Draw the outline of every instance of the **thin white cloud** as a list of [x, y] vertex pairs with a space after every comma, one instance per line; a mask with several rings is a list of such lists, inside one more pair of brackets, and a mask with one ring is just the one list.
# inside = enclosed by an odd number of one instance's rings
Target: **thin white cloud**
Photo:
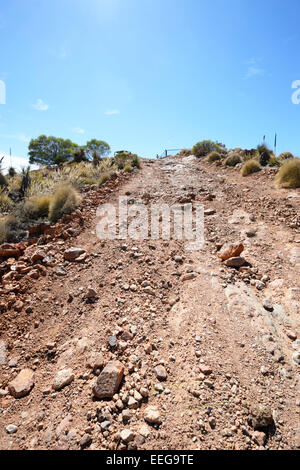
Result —
[[111, 115], [115, 115], [120, 114], [120, 111], [118, 110], [109, 110], [105, 112], [105, 114], [111, 116]]
[[259, 65], [260, 60], [253, 58], [251, 59], [249, 59], [246, 63], [248, 66], [248, 68], [244, 78], [247, 79], [254, 78], [252, 77], [262, 76], [265, 74], [265, 70], [260, 66]]
[[79, 127], [76, 127], [71, 129], [74, 133], [80, 134], [84, 134], [85, 132], [85, 130]]
[[33, 108], [39, 111], [47, 111], [49, 109], [49, 105], [45, 103], [44, 102], [42, 99], [38, 99], [36, 103], [32, 105]]

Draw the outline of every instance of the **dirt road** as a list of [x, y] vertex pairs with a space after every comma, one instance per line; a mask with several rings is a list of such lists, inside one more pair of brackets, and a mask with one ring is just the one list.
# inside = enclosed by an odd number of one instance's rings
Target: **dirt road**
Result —
[[[55, 264], [66, 271], [62, 277], [50, 272], [34, 283], [23, 299], [28, 312], [19, 312], [2, 339], [9, 346], [6, 363], [0, 366], [0, 449], [134, 449], [292, 449], [300, 446], [300, 418], [299, 363], [300, 339], [300, 276], [299, 191], [277, 191], [272, 189], [268, 175], [242, 179], [235, 173], [204, 164], [191, 157], [180, 159], [172, 157], [152, 162], [143, 161], [142, 167], [119, 192], [128, 196], [129, 203], [141, 201], [148, 206], [155, 203], [203, 202], [208, 214], [205, 218], [205, 244], [202, 250], [187, 251], [183, 240], [99, 240], [96, 235], [97, 218], [94, 211], [82, 233], [72, 242], [56, 242], [51, 249], [56, 250]], [[117, 394], [112, 400], [96, 400], [91, 388], [104, 364], [117, 358], [125, 367], [125, 375]], [[249, 265], [240, 271], [226, 266], [218, 256], [218, 251], [224, 243], [236, 243], [241, 241], [245, 248], [243, 255]], [[34, 369], [34, 386], [26, 396], [16, 399], [8, 393], [8, 383], [24, 368]], [[69, 246], [81, 247], [89, 254], [83, 264], [63, 261], [63, 252]], [[268, 426], [254, 426], [253, 421], [253, 405], [262, 405], [273, 412]], [[70, 369], [70, 383], [57, 391], [53, 390], [53, 381], [58, 371]], [[157, 407], [161, 423], [150, 425], [145, 422], [145, 410], [149, 405]], [[20, 314], [30, 318], [30, 328], [16, 335], [17, 321]], [[93, 352], [103, 355], [103, 364], [93, 371], [87, 365]], [[110, 202], [117, 205], [119, 193], [111, 194]], [[119, 434], [124, 430], [130, 431], [130, 438]], [[87, 299], [89, 286], [96, 291]]]

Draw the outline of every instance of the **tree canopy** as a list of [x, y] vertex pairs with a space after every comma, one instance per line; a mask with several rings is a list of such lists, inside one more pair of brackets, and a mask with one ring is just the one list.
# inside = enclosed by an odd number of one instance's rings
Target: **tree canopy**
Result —
[[109, 154], [110, 152], [110, 146], [105, 141], [101, 141], [96, 139], [91, 139], [93, 140], [88, 141], [85, 148], [86, 155], [89, 160], [93, 159], [96, 155], [99, 159]]
[[100, 159], [110, 153], [110, 147], [106, 142], [95, 139], [90, 140], [85, 146], [80, 147], [69, 139], [58, 138], [53, 136], [42, 135], [37, 138], [30, 141], [29, 146], [29, 160], [30, 164], [47, 165], [56, 165], [67, 162], [72, 160], [79, 161]]
[[78, 149], [78, 145], [73, 142], [69, 139], [58, 138], [53, 136], [42, 135], [37, 138], [30, 141], [29, 146], [29, 160], [30, 164], [47, 165], [55, 165], [63, 163], [72, 159], [74, 152]]

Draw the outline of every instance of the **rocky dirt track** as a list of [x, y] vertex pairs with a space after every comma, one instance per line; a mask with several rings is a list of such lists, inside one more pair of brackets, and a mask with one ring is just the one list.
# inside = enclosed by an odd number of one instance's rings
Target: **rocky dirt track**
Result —
[[[119, 193], [128, 196], [130, 202], [156, 203], [203, 202], [206, 210], [204, 248], [199, 251], [186, 251], [183, 240], [149, 240], [142, 241], [124, 240], [102, 241], [96, 237], [96, 206], [87, 207], [84, 229], [75, 237], [29, 248], [38, 266], [44, 267], [46, 254], [47, 265], [40, 279], [30, 279], [0, 315], [2, 345], [7, 344], [7, 360], [0, 368], [0, 449], [300, 449], [300, 392], [299, 388], [300, 350], [300, 191], [272, 190], [272, 176], [267, 173], [242, 179], [235, 170], [224, 170], [189, 157], [181, 159], [170, 157], [156, 161], [143, 160], [141, 170], [126, 181], [119, 191], [109, 193], [108, 201], [117, 204]], [[245, 264], [240, 270], [231, 267], [219, 257], [223, 245], [243, 243]], [[4, 288], [0, 298], [4, 303], [10, 294]]]

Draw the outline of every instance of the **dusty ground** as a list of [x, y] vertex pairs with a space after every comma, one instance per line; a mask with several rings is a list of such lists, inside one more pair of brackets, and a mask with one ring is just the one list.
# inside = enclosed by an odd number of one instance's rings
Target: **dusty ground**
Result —
[[[47, 268], [47, 275], [28, 282], [20, 295], [25, 307], [17, 313], [12, 310], [0, 314], [2, 340], [8, 345], [7, 360], [0, 368], [0, 449], [125, 449], [295, 449], [300, 447], [300, 411], [299, 366], [295, 360], [300, 349], [300, 246], [299, 191], [278, 191], [272, 188], [272, 175], [264, 174], [241, 178], [236, 170], [224, 170], [190, 158], [180, 159], [170, 157], [159, 161], [144, 161], [141, 169], [121, 188], [120, 193], [135, 202], [172, 204], [184, 200], [204, 201], [205, 209], [214, 209], [215, 213], [205, 217], [205, 246], [201, 251], [186, 251], [182, 241], [147, 240], [143, 241], [124, 240], [100, 241], [96, 235], [96, 207], [87, 208], [85, 227], [77, 238], [53, 243], [54, 265]], [[97, 376], [86, 365], [91, 352], [102, 352], [105, 364], [111, 357], [120, 360], [125, 368], [125, 375], [117, 396], [112, 400], [100, 401], [93, 398], [91, 387]], [[225, 266], [217, 256], [221, 243], [242, 241], [245, 247], [243, 255], [252, 268], [243, 273]], [[35, 370], [35, 386], [27, 396], [15, 400], [8, 392], [8, 384], [23, 368]], [[254, 430], [250, 421], [252, 405], [271, 406], [274, 423], [266, 429]], [[75, 376], [71, 384], [58, 391], [51, 389], [56, 372], [71, 368]], [[84, 248], [89, 257], [81, 264], [64, 261], [62, 253], [69, 246]], [[161, 425], [148, 426], [144, 419], [144, 410], [150, 404], [158, 407], [161, 419]], [[128, 397], [141, 390], [148, 396], [128, 411]], [[128, 445], [120, 440], [120, 431], [130, 429], [134, 438]], [[158, 364], [164, 365], [167, 379], [159, 382], [154, 370]], [[89, 303], [85, 298], [89, 285], [95, 289], [98, 299]], [[108, 344], [108, 337], [118, 335], [119, 345], [112, 351]], [[54, 273], [58, 265], [67, 270], [63, 278]], [[112, 192], [107, 201], [117, 203], [118, 192]], [[263, 306], [267, 298], [274, 307], [268, 310]], [[16, 426], [11, 435], [6, 428], [10, 425]], [[253, 229], [256, 236], [249, 237], [246, 233]]]

